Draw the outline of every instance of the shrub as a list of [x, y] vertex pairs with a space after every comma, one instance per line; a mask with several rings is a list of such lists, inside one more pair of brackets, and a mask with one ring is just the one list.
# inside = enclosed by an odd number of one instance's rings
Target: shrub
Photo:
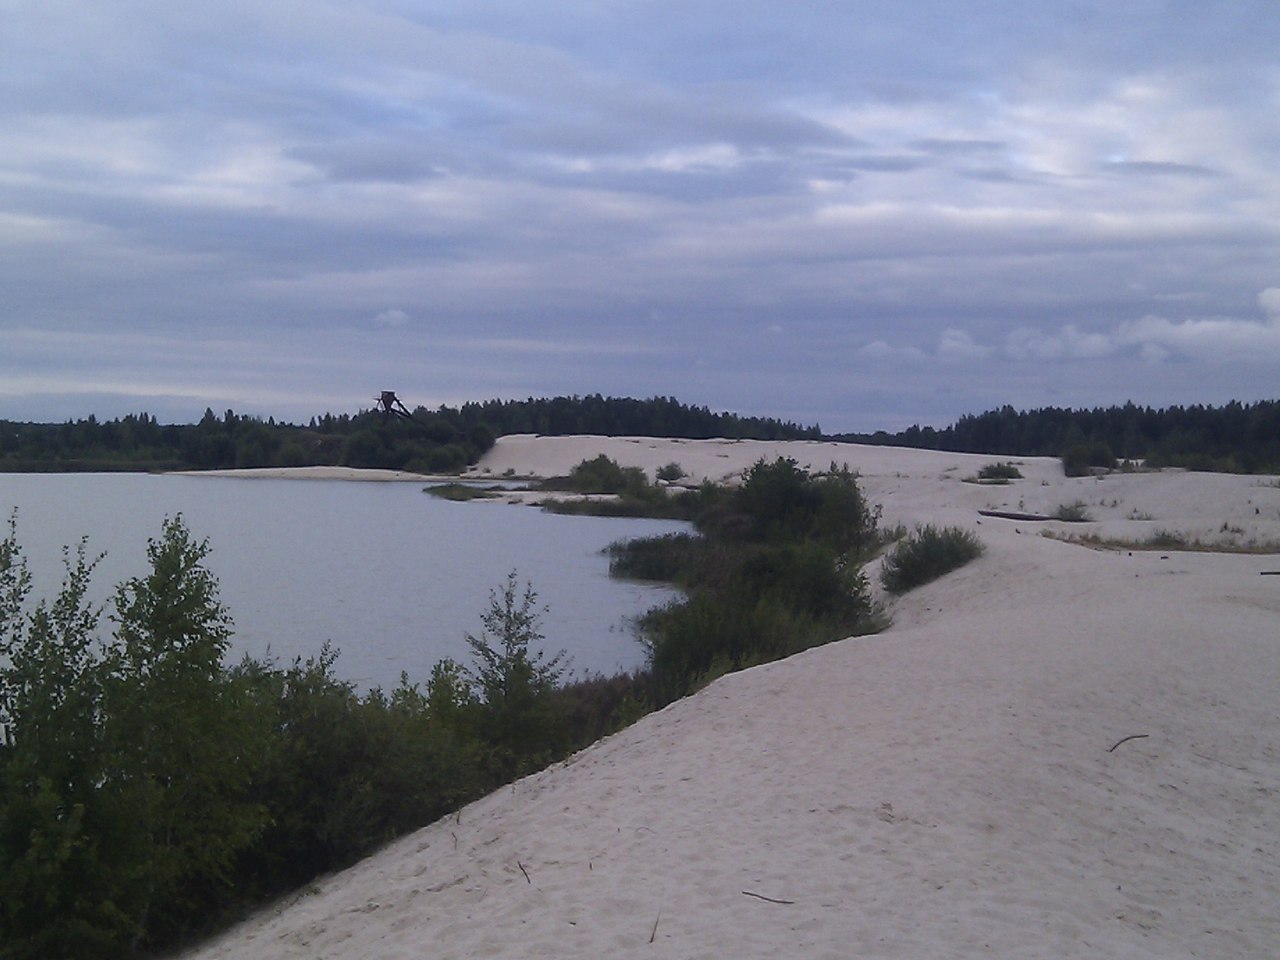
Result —
[[1077, 444], [1064, 451], [1061, 457], [1065, 475], [1071, 477], [1090, 475], [1095, 467], [1104, 470], [1111, 470], [1115, 468], [1116, 460], [1111, 448], [1102, 441]]
[[779, 458], [773, 462], [759, 461], [748, 472], [741, 487], [726, 496], [705, 498], [706, 505], [696, 521], [700, 530], [720, 539], [755, 541], [818, 540], [837, 552], [864, 555], [875, 545], [878, 511], [867, 504], [857, 483], [857, 477], [849, 468], [832, 465], [826, 474], [812, 476], [793, 459]]
[[978, 472], [978, 479], [990, 481], [1006, 481], [1023, 478], [1021, 471], [1012, 462], [1000, 462], [998, 463], [984, 465]]
[[441, 499], [457, 502], [466, 502], [479, 499], [492, 499], [501, 497], [501, 493], [491, 487], [479, 487], [457, 482], [429, 486], [424, 488], [424, 492]]
[[606, 549], [610, 559], [610, 575], [615, 577], [678, 583], [689, 583], [703, 560], [706, 544], [704, 539], [688, 533], [673, 533], [657, 536], [615, 542]]
[[656, 479], [668, 483], [674, 482], [683, 478], [688, 475], [678, 462], [672, 462], [658, 469], [656, 473]]
[[899, 594], [936, 579], [978, 557], [985, 549], [973, 532], [954, 527], [942, 528], [926, 525], [904, 540], [899, 542], [885, 558], [881, 575], [882, 583], [889, 592]]
[[1085, 504], [1081, 501], [1076, 501], [1072, 503], [1060, 505], [1053, 514], [1053, 518], [1065, 522], [1088, 522], [1091, 518]]
[[648, 485], [643, 471], [638, 468], [624, 468], [607, 456], [602, 454], [593, 459], [581, 461], [571, 472], [567, 484], [568, 489], [579, 493], [590, 494], [620, 494], [638, 489]]

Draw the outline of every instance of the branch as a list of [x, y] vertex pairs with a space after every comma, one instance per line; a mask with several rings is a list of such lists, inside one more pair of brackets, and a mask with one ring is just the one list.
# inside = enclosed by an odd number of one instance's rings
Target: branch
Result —
[[1136, 735], [1130, 735], [1123, 738], [1110, 747], [1107, 752], [1114, 752], [1118, 746], [1122, 745], [1122, 744], [1131, 740], [1149, 737], [1149, 735], [1143, 734], [1138, 734]]
[[755, 893], [743, 890], [741, 894], [771, 903], [783, 905], [793, 905], [796, 901], [777, 899]]

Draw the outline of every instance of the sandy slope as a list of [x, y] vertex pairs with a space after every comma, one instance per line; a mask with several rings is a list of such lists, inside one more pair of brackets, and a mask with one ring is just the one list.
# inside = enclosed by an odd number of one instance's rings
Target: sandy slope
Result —
[[229, 933], [194, 956], [251, 958], [460, 957], [1177, 957], [1254, 958], [1274, 955], [1280, 932], [1280, 581], [1280, 556], [1096, 551], [1037, 535], [1060, 524], [976, 519], [979, 507], [1048, 511], [1062, 502], [1085, 501], [1103, 529], [1141, 537], [1158, 527], [1232, 538], [1280, 540], [1280, 488], [1252, 478], [1176, 473], [1066, 481], [1052, 460], [1022, 461], [1025, 479], [998, 489], [959, 482], [991, 458], [829, 445], [504, 438], [481, 466], [492, 473], [560, 473], [599, 451], [650, 470], [676, 459], [692, 474], [719, 479], [777, 451], [818, 467], [848, 461], [891, 521], [960, 523], [977, 531], [989, 548], [980, 561], [895, 603], [889, 632], [838, 643], [722, 680], [558, 766], [493, 794]]

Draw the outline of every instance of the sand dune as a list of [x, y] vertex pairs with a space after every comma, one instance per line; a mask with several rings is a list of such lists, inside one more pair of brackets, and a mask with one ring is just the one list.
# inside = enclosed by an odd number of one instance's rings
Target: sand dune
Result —
[[[1181, 957], [1256, 958], [1274, 955], [1280, 931], [1280, 580], [1280, 556], [1092, 549], [1039, 536], [1044, 529], [1143, 538], [1157, 528], [1236, 543], [1280, 540], [1280, 488], [1273, 479], [1163, 472], [1069, 480], [1051, 459], [1020, 459], [1024, 479], [1000, 488], [961, 482], [996, 458], [823, 444], [505, 437], [480, 466], [481, 475], [562, 473], [598, 451], [650, 471], [675, 460], [696, 478], [727, 479], [762, 456], [788, 455], [815, 469], [848, 461], [890, 523], [951, 522], [977, 531], [988, 552], [971, 566], [891, 603], [892, 628], [727, 677], [557, 766], [505, 788], [231, 931], [192, 955], [200, 958], [725, 957]], [[1094, 524], [1030, 523], [978, 517], [979, 508], [1045, 512], [1079, 500], [1095, 518]]]

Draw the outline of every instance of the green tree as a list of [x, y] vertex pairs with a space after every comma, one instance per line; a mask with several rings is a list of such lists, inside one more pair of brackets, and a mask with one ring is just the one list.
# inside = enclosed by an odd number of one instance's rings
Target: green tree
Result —
[[0, 545], [0, 957], [107, 956], [131, 926], [112, 894], [112, 866], [94, 827], [99, 811], [96, 801], [102, 775], [101, 714], [102, 671], [94, 640], [100, 612], [85, 599], [94, 563], [86, 559], [83, 541], [74, 555], [65, 550], [66, 573], [58, 598], [27, 611], [31, 580], [10, 519], [9, 534]]
[[179, 517], [165, 522], [163, 537], [148, 544], [151, 573], [120, 585], [114, 600], [115, 637], [98, 639], [101, 610], [86, 601], [94, 561], [87, 560], [83, 542], [73, 557], [68, 550], [66, 576], [56, 600], [25, 609], [30, 582], [11, 526], [0, 552], [0, 729], [0, 957], [115, 957], [174, 941], [225, 895], [229, 866], [265, 824], [261, 807], [243, 799], [251, 757], [260, 732], [234, 684], [220, 667], [231, 623], [217, 599], [216, 583], [203, 564], [208, 545], [194, 542]]
[[484, 628], [480, 635], [465, 635], [473, 655], [473, 665], [468, 671], [468, 677], [488, 708], [479, 714], [479, 735], [490, 751], [495, 772], [504, 777], [514, 777], [546, 764], [562, 747], [568, 731], [552, 694], [565, 671], [562, 652], [548, 658], [541, 649], [540, 615], [536, 594], [529, 585], [520, 591], [517, 574], [513, 570], [500, 590], [491, 590], [489, 610], [481, 616]]
[[108, 770], [101, 794], [116, 822], [128, 820], [128, 828], [117, 833], [122, 863], [126, 863], [130, 911], [141, 933], [163, 941], [184, 933], [185, 919], [219, 898], [237, 854], [249, 845], [267, 823], [264, 809], [246, 796], [261, 735], [260, 715], [249, 709], [248, 689], [221, 666], [230, 638], [231, 619], [219, 600], [217, 581], [203, 563], [209, 551], [207, 541], [194, 541], [180, 516], [165, 521], [162, 538], [148, 543], [149, 574], [121, 583], [114, 598], [116, 633], [106, 652], [103, 698]]

